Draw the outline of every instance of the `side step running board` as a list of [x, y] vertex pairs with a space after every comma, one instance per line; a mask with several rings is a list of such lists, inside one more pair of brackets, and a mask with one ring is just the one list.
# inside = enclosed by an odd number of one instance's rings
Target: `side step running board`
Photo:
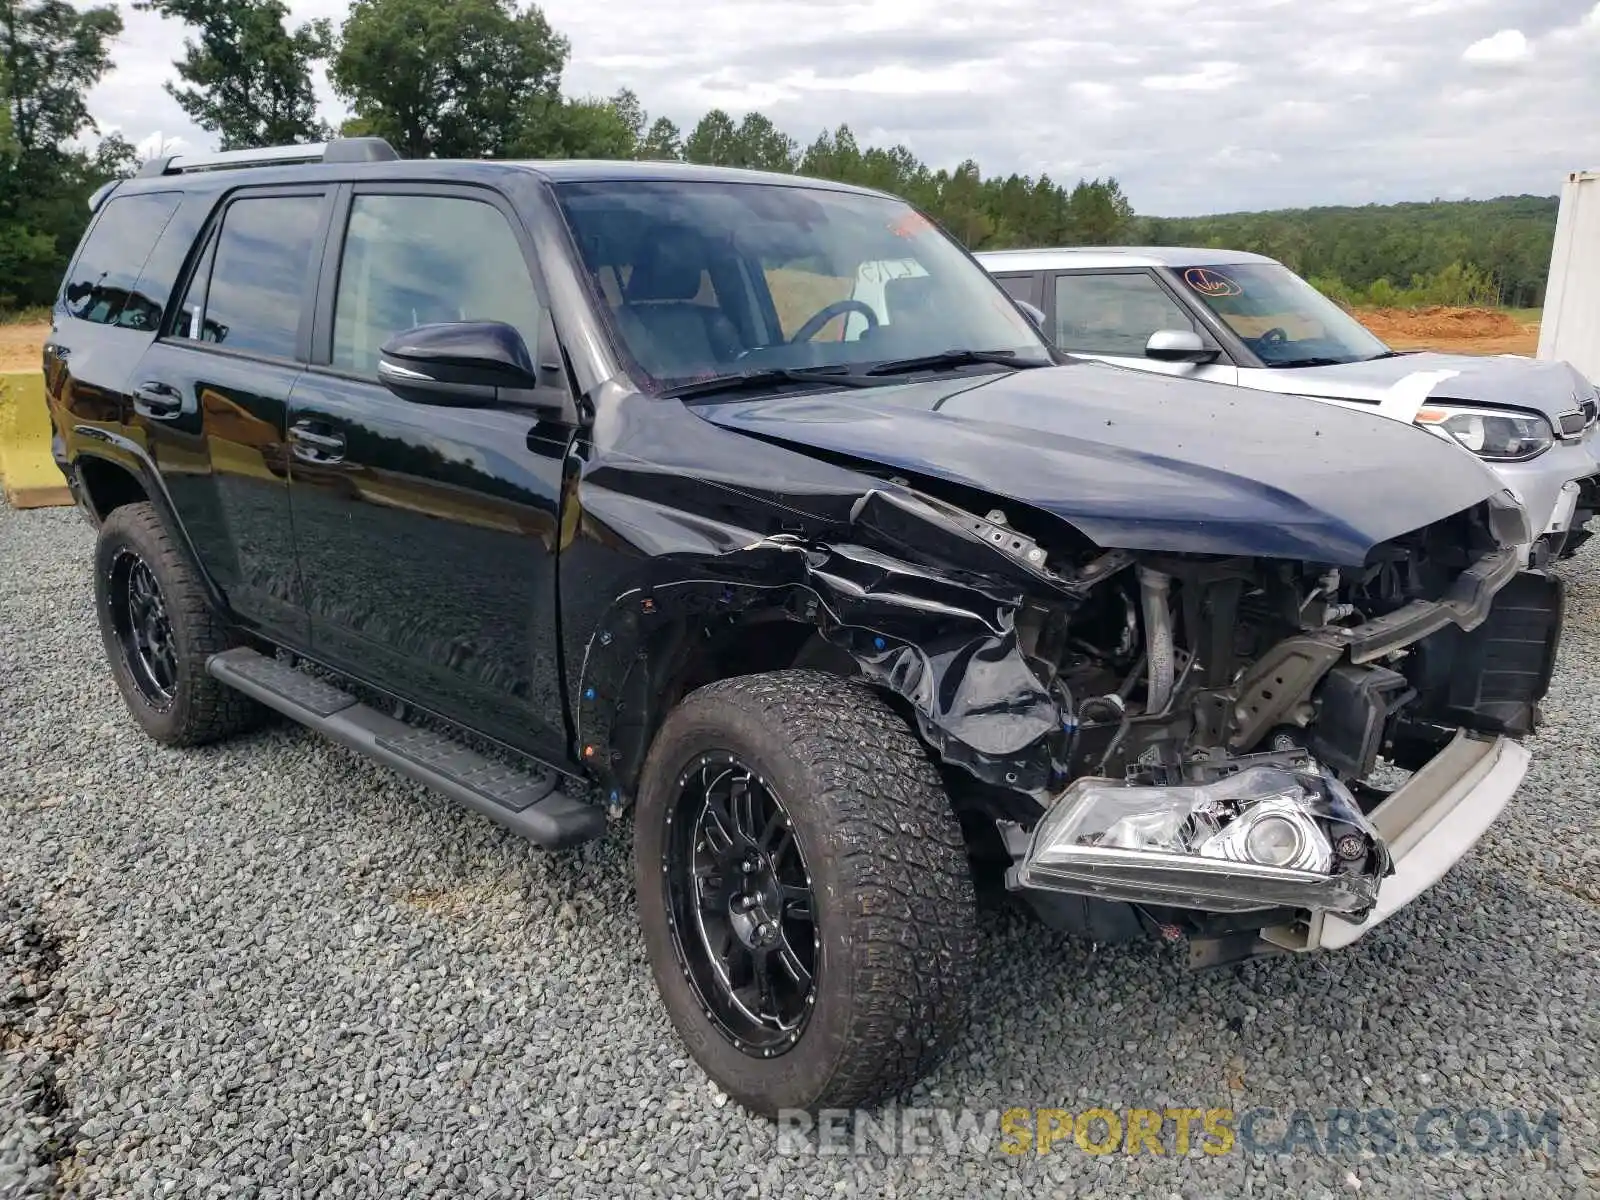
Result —
[[214, 654], [206, 664], [211, 676], [333, 740], [378, 761], [484, 815], [547, 849], [563, 849], [600, 837], [605, 831], [605, 815], [601, 808], [573, 799], [559, 790], [556, 775], [536, 773], [492, 760], [446, 735], [407, 724], [363, 703], [330, 683], [245, 647]]

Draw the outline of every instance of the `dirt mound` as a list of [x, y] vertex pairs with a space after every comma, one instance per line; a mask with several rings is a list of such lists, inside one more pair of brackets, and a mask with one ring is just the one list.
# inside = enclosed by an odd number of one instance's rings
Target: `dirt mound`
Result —
[[1409, 339], [1436, 338], [1453, 340], [1515, 337], [1523, 332], [1523, 326], [1507, 313], [1481, 308], [1457, 308], [1434, 306], [1416, 309], [1364, 309], [1357, 313], [1362, 322], [1380, 337]]
[[0, 371], [17, 371], [40, 370], [42, 365], [42, 347], [50, 328], [48, 324], [14, 324], [0, 326]]

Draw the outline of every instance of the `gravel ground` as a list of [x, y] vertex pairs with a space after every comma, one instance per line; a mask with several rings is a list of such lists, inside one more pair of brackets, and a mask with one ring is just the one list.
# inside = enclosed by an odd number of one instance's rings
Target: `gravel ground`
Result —
[[91, 529], [72, 511], [0, 511], [0, 1195], [187, 1196], [667, 1195], [1022, 1195], [1584, 1196], [1600, 1193], [1600, 805], [1594, 730], [1600, 699], [1584, 671], [1600, 654], [1600, 558], [1592, 548], [1569, 568], [1570, 618], [1532, 777], [1477, 852], [1416, 904], [1350, 951], [1189, 975], [1164, 945], [1101, 953], [999, 911], [987, 912], [978, 1014], [952, 1060], [907, 1100], [918, 1108], [1149, 1107], [1394, 1110], [1402, 1127], [1433, 1106], [1559, 1115], [1559, 1148], [1440, 1153], [1356, 1151], [1092, 1156], [1065, 1142], [1046, 1155], [934, 1144], [934, 1153], [823, 1154], [818, 1139], [787, 1138], [724, 1101], [689, 1060], [657, 1003], [635, 923], [623, 832], [574, 854], [548, 857], [368, 762], [287, 725], [204, 752], [171, 752], [146, 741], [127, 719], [101, 660], [87, 577]]

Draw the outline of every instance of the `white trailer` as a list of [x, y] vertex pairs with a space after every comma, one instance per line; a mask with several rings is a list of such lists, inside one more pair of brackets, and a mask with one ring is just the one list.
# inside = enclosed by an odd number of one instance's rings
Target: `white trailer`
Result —
[[1563, 188], [1555, 236], [1537, 357], [1567, 361], [1600, 386], [1600, 172], [1575, 172], [1569, 175]]

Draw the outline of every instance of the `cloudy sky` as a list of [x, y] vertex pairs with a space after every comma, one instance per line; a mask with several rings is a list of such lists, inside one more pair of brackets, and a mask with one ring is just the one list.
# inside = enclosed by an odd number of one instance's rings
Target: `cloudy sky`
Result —
[[[1048, 173], [1061, 180], [1114, 174], [1142, 213], [1172, 215], [1305, 205], [1556, 192], [1566, 171], [1600, 168], [1600, 4], [1593, 0], [1099, 0], [1068, 6], [1025, 0], [616, 0], [548, 0], [543, 10], [573, 45], [563, 89], [571, 96], [634, 88], [652, 116], [667, 115], [686, 129], [711, 107], [762, 111], [804, 144], [822, 129], [848, 122], [863, 144], [903, 142], [936, 167], [976, 158], [986, 172]], [[134, 140], [210, 144], [162, 90], [183, 29], [124, 3], [125, 32], [111, 73], [90, 97], [100, 124]], [[295, 19], [344, 13], [334, 0], [289, 0]], [[330, 114], [341, 111], [324, 85]]]

